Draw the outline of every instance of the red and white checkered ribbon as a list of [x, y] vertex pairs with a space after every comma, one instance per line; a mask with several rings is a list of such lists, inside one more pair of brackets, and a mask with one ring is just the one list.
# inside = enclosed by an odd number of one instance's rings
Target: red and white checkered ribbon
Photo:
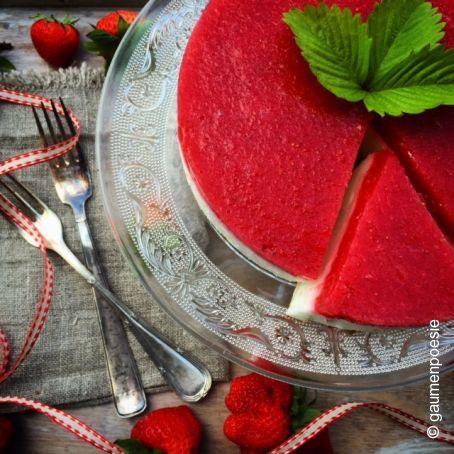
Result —
[[[53, 293], [53, 282], [54, 276], [52, 264], [47, 254], [42, 237], [28, 217], [8, 201], [4, 196], [0, 193], [0, 211], [7, 215], [10, 220], [33, 236], [39, 245], [44, 261], [43, 286], [37, 309], [28, 329], [21, 351], [10, 367], [10, 357], [9, 346], [5, 332], [0, 327], [0, 384], [13, 374], [30, 352], [35, 344], [44, 326], [50, 306]], [[32, 400], [14, 396], [0, 397], [0, 404], [13, 404], [37, 411], [45, 415], [62, 427], [73, 433], [86, 442], [103, 451], [116, 454], [124, 454], [123, 450], [81, 421], [74, 417], [59, 410]], [[80, 134], [80, 121], [70, 109], [69, 114], [76, 128], [76, 134], [69, 139], [50, 146], [26, 151], [0, 162], [0, 176], [28, 167], [51, 160], [72, 150], [78, 141]], [[46, 110], [51, 110], [50, 99], [35, 95], [5, 89], [0, 87], [0, 101], [12, 103], [41, 109], [43, 103]], [[58, 113], [63, 116], [63, 109], [59, 103], [55, 103]]]
[[431, 438], [435, 441], [444, 442], [454, 444], [454, 433], [450, 431], [434, 426], [427, 422], [411, 415], [396, 408], [381, 403], [371, 402], [353, 402], [338, 405], [326, 411], [307, 425], [294, 435], [277, 447], [272, 450], [269, 454], [289, 454], [294, 452], [338, 420], [344, 417], [353, 411], [363, 408], [368, 408], [384, 414], [406, 427]]
[[[10, 376], [20, 365], [33, 348], [44, 325], [49, 309], [53, 292], [53, 266], [47, 254], [41, 236], [29, 218], [8, 201], [4, 196], [0, 194], [0, 210], [4, 213], [17, 225], [24, 229], [37, 240], [44, 260], [43, 287], [36, 312], [28, 329], [22, 349], [13, 363], [9, 368], [9, 347], [5, 332], [0, 327], [0, 384]], [[387, 415], [404, 426], [425, 435], [431, 425], [398, 409], [379, 403], [345, 403], [326, 411], [293, 436], [276, 448], [269, 454], [288, 454], [293, 452], [338, 420], [354, 410], [366, 407]], [[114, 454], [124, 454], [123, 450], [80, 420], [64, 412], [33, 400], [15, 396], [0, 397], [0, 404], [14, 404], [42, 413], [59, 425], [100, 450]], [[71, 151], [79, 139], [80, 131], [80, 123], [74, 112], [68, 111], [76, 128], [76, 134], [69, 139], [54, 145], [27, 151], [0, 162], [0, 176], [27, 167], [48, 161]], [[0, 88], [0, 101], [38, 108], [42, 108], [41, 102], [47, 110], [51, 110], [50, 99], [35, 95]], [[454, 433], [440, 428], [436, 440], [454, 444]], [[64, 114], [61, 105], [56, 102], [58, 114]]]

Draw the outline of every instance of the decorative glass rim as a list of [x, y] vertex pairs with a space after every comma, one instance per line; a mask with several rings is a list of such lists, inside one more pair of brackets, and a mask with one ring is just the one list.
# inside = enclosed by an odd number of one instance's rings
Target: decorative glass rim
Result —
[[[165, 156], [175, 145], [167, 130], [176, 90], [179, 66], [189, 36], [208, 0], [151, 0], [144, 8], [122, 41], [108, 71], [102, 93], [98, 116], [96, 136], [96, 152], [105, 209], [115, 238], [124, 256], [154, 300], [184, 328], [229, 360], [259, 373], [297, 385], [326, 390], [373, 390], [408, 384], [429, 377], [428, 328], [380, 329], [353, 332], [311, 322], [305, 323], [286, 317], [283, 308], [243, 288], [219, 270], [194, 241], [179, 214], [167, 173]], [[440, 373], [454, 369], [454, 323], [440, 324]], [[157, 215], [165, 227], [157, 233], [149, 225]], [[170, 250], [162, 244], [170, 239], [178, 246]]]

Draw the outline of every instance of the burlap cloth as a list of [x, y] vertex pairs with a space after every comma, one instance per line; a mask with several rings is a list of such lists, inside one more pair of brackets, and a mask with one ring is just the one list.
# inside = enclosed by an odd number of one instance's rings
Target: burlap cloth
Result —
[[[50, 404], [99, 403], [110, 399], [110, 389], [97, 317], [91, 288], [54, 253], [51, 258], [55, 266], [55, 290], [52, 307], [44, 331], [31, 354], [13, 376], [0, 385], [0, 395], [15, 394], [37, 399]], [[220, 381], [228, 379], [228, 362], [187, 333], [163, 312], [147, 293], [121, 254], [114, 239], [104, 211], [94, 153], [94, 138], [98, 105], [103, 81], [103, 74], [84, 65], [80, 68], [45, 74], [10, 75], [0, 76], [0, 85], [53, 97], [62, 96], [66, 104], [72, 107], [82, 122], [81, 143], [91, 169], [94, 185], [94, 196], [88, 203], [87, 210], [95, 241], [110, 287], [134, 310], [178, 345], [191, 352], [208, 366], [214, 379]], [[17, 355], [38, 300], [42, 282], [42, 260], [38, 251], [24, 242], [13, 227], [0, 217], [0, 326], [5, 330], [10, 341], [13, 358]], [[7, 104], [0, 104], [0, 159], [39, 145], [38, 136], [31, 109]], [[80, 244], [71, 210], [59, 202], [46, 164], [18, 172], [19, 178], [37, 192], [62, 219], [68, 245], [81, 258]], [[130, 342], [147, 392], [157, 392], [164, 389], [164, 380], [135, 339], [130, 335]]]

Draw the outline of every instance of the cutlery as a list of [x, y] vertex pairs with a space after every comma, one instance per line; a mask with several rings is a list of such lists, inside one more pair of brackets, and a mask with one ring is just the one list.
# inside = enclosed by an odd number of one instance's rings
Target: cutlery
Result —
[[[94, 296], [103, 344], [114, 404], [118, 415], [122, 417], [131, 417], [143, 412], [147, 405], [145, 393], [142, 386], [137, 366], [128, 342], [125, 330], [116, 310], [103, 299], [98, 291], [94, 290]], [[86, 265], [98, 280], [107, 287], [93, 242], [85, 210], [86, 201], [92, 196], [92, 190], [91, 177], [79, 142], [76, 148], [62, 157], [54, 159], [48, 162], [56, 191], [61, 201], [72, 208], [79, 233]], [[48, 147], [50, 144], [36, 110], [32, 108], [43, 147]], [[62, 139], [67, 139], [71, 136], [66, 133], [55, 104], [51, 101], [52, 110]], [[42, 102], [44, 116], [52, 143], [58, 143], [52, 123]], [[60, 102], [70, 133], [75, 134], [74, 126], [63, 102], [60, 97]]]
[[[62, 224], [57, 215], [35, 195], [21, 183], [8, 174], [7, 177], [0, 178], [0, 183], [15, 199], [23, 210], [29, 217], [43, 238], [45, 247], [57, 253], [71, 266], [111, 304], [128, 324], [150, 358], [156, 365], [166, 381], [183, 400], [193, 402], [200, 400], [208, 393], [212, 383], [211, 375], [205, 366], [186, 352], [177, 347], [158, 333], [137, 315], [97, 279], [80, 261], [68, 247], [64, 241]], [[25, 240], [36, 248], [38, 244], [30, 234], [17, 225], [13, 224]], [[7, 220], [11, 222], [8, 217], [4, 215]]]

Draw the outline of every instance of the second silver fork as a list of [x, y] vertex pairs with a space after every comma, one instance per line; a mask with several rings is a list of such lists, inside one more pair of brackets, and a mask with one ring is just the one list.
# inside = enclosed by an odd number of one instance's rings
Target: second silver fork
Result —
[[[120, 417], [131, 417], [140, 413], [146, 408], [146, 399], [135, 361], [128, 343], [125, 330], [115, 310], [94, 289], [94, 294], [108, 371], [115, 408]], [[92, 188], [90, 175], [81, 150], [78, 143], [77, 148], [63, 157], [52, 160], [49, 164], [56, 191], [61, 201], [72, 208], [78, 228], [86, 265], [100, 282], [106, 285], [93, 242], [85, 211], [85, 203], [92, 195]], [[53, 100], [51, 104], [57, 126], [63, 140], [68, 137]], [[58, 142], [52, 123], [44, 106], [42, 105], [45, 119], [52, 143]], [[37, 112], [33, 110], [39, 133], [43, 146], [49, 146], [48, 141]], [[60, 104], [71, 134], [75, 134], [74, 127], [62, 99]]]

